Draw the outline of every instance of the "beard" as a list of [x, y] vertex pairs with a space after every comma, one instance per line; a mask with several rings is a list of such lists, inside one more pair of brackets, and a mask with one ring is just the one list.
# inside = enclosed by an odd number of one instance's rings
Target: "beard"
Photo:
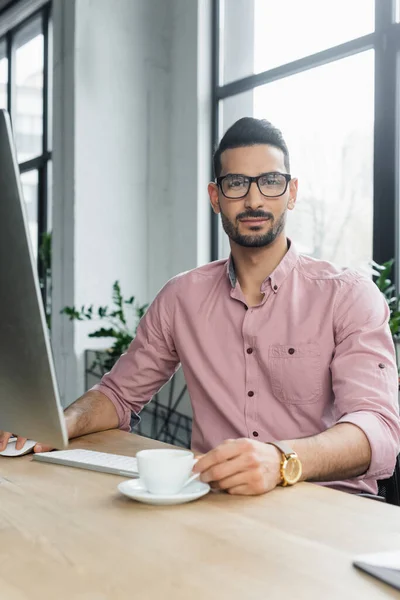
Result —
[[273, 243], [282, 232], [284, 230], [286, 222], [286, 210], [282, 213], [276, 221], [272, 213], [266, 213], [258, 211], [251, 213], [247, 213], [241, 214], [236, 217], [236, 220], [243, 218], [268, 218], [271, 224], [270, 229], [265, 233], [256, 233], [244, 235], [239, 232], [239, 225], [231, 222], [221, 210], [221, 219], [224, 231], [228, 236], [230, 240], [241, 246], [258, 248], [267, 246]]

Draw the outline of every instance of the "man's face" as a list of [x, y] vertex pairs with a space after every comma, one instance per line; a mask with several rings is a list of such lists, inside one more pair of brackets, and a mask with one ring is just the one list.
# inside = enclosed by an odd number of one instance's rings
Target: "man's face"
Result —
[[[286, 220], [287, 209], [292, 210], [295, 204], [297, 192], [297, 180], [291, 180], [284, 194], [277, 197], [265, 197], [258, 188], [256, 182], [252, 183], [246, 196], [242, 198], [227, 198], [216, 184], [209, 184], [209, 193], [214, 212], [220, 213], [224, 230], [232, 242], [245, 247], [264, 247], [270, 245], [284, 231]], [[221, 156], [222, 175], [235, 175], [256, 176], [267, 173], [287, 173], [284, 163], [284, 154], [280, 149], [267, 145], [256, 145], [226, 150]], [[271, 189], [275, 181], [272, 174], [266, 181], [271, 182]], [[232, 190], [238, 184], [233, 177]], [[263, 187], [264, 192], [272, 193], [276, 192], [267, 190]], [[235, 192], [228, 190], [228, 196]]]

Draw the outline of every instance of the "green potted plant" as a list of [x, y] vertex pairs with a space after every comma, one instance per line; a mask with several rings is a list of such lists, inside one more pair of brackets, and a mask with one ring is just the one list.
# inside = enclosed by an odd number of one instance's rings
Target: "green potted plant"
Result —
[[[87, 306], [82, 306], [79, 310], [75, 307], [64, 307], [61, 312], [69, 317], [70, 320], [85, 321], [91, 321], [98, 320], [107, 322], [107, 327], [102, 326], [88, 335], [91, 338], [105, 338], [113, 340], [111, 345], [106, 351], [106, 359], [102, 362], [98, 356], [92, 365], [92, 369], [98, 366], [102, 366], [109, 370], [112, 368], [116, 361], [128, 348], [132, 340], [135, 336], [139, 322], [147, 310], [148, 304], [141, 305], [136, 302], [134, 295], [127, 299], [122, 295], [121, 288], [118, 280], [113, 283], [113, 292], [112, 294], [113, 306], [100, 306], [94, 309], [93, 305]], [[127, 313], [127, 308], [132, 314], [130, 319]]]

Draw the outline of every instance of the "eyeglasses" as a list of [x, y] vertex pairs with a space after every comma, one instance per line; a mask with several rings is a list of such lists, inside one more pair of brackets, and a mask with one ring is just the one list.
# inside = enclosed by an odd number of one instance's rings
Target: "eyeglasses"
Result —
[[290, 174], [275, 172], [268, 172], [255, 177], [248, 176], [240, 174], [230, 174], [216, 178], [216, 183], [226, 198], [237, 199], [245, 197], [248, 193], [252, 182], [256, 182], [258, 188], [261, 194], [266, 197], [278, 197], [283, 195], [286, 191], [291, 178]]

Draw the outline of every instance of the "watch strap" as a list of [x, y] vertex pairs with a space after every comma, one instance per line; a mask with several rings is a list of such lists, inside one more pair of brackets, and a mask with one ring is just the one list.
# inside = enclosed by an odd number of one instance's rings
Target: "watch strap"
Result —
[[287, 457], [288, 457], [293, 454], [297, 456], [297, 455], [293, 449], [291, 448], [289, 444], [283, 441], [270, 441], [266, 443], [268, 443], [275, 446], [277, 448]]

